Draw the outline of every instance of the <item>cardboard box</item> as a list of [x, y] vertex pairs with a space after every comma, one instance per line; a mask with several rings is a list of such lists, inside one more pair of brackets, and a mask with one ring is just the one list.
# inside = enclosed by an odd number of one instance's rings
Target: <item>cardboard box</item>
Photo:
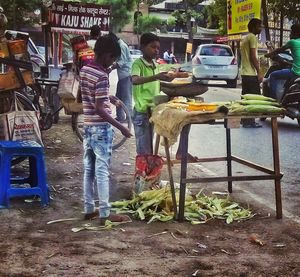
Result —
[[64, 106], [65, 114], [68, 115], [72, 115], [72, 113], [78, 113], [82, 114], [83, 112], [83, 108], [82, 103], [79, 103], [75, 101], [76, 100], [62, 98], [61, 101], [63, 108]]

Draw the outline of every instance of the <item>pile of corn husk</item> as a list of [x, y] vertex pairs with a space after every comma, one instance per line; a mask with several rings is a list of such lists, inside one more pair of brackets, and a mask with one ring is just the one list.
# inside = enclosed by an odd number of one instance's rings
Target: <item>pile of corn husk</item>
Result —
[[[238, 221], [248, 219], [254, 216], [249, 209], [245, 209], [238, 204], [229, 200], [228, 197], [224, 198], [218, 198], [214, 196], [208, 196], [200, 192], [195, 196], [193, 196], [187, 191], [185, 205], [185, 219], [189, 221], [193, 224], [198, 224], [205, 223], [209, 220], [214, 219], [221, 219], [226, 220], [226, 223], [229, 224], [236, 220]], [[174, 216], [173, 210], [173, 206], [170, 188], [168, 185], [160, 189], [144, 191], [138, 194], [135, 194], [131, 200], [116, 201], [111, 203], [113, 210], [117, 213], [127, 213], [131, 214], [136, 218], [142, 220], [147, 220], [149, 224], [154, 221], [161, 221], [163, 222], [172, 220]], [[176, 189], [176, 199], [178, 204], [179, 194], [179, 189]]]

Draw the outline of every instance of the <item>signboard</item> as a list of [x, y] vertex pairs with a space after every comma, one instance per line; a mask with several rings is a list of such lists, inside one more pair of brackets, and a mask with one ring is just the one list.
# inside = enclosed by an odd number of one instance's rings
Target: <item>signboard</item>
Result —
[[217, 36], [215, 39], [216, 42], [219, 43], [223, 43], [228, 42], [228, 36]]
[[101, 31], [105, 32], [109, 32], [110, 6], [108, 5], [102, 5], [79, 3], [71, 2], [55, 1], [52, 5], [50, 11], [50, 24], [52, 32], [66, 33], [81, 34], [90, 34], [90, 27], [94, 25], [100, 25]]
[[261, 0], [227, 0], [227, 31], [228, 35], [248, 32], [248, 30], [247, 26], [249, 21], [253, 18], [259, 18], [260, 20], [261, 8]]
[[242, 35], [240, 34], [235, 34], [237, 35], [232, 35], [228, 36], [228, 39], [229, 41], [240, 40], [242, 39]]
[[186, 46], [186, 53], [187, 53], [191, 54], [192, 52], [192, 43], [187, 43]]

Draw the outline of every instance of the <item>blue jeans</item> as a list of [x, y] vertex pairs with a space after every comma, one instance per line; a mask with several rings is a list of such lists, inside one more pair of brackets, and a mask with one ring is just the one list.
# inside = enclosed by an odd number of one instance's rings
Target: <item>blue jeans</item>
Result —
[[[290, 70], [292, 69], [281, 69], [283, 70], [278, 70], [271, 73], [269, 81], [270, 81], [270, 87], [271, 91], [270, 92], [270, 96], [276, 99], [278, 98], [276, 97], [277, 93], [278, 93], [284, 90], [284, 89], [282, 86], [282, 82], [279, 81], [281, 80], [285, 80], [285, 82], [290, 79], [294, 77], [296, 75]], [[282, 99], [277, 99], [279, 100], [281, 100]]]
[[[117, 89], [116, 96], [117, 97], [124, 103], [128, 110], [130, 114], [130, 118], [132, 115], [132, 84], [131, 77], [129, 76], [127, 77], [122, 79], [118, 81], [117, 85]], [[121, 121], [125, 120], [125, 114], [121, 108], [117, 108], [117, 118], [120, 122]]]
[[84, 150], [83, 164], [84, 162], [84, 178], [83, 182], [84, 198], [84, 209], [85, 213], [93, 213], [95, 208], [94, 197], [95, 193], [94, 188], [95, 188], [94, 183], [95, 179], [99, 198], [99, 214], [100, 218], [108, 217], [110, 213], [109, 194], [109, 170], [112, 151], [113, 129], [109, 123], [104, 123], [99, 126], [86, 126], [85, 129], [83, 144]]
[[152, 154], [152, 140], [153, 128], [149, 121], [149, 115], [146, 113], [137, 112], [134, 108], [133, 113], [133, 122], [135, 134], [136, 144], [136, 150], [137, 154]]

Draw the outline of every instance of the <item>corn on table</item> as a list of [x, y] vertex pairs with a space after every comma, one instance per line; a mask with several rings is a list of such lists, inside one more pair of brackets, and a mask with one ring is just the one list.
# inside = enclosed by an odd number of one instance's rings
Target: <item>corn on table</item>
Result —
[[[181, 131], [181, 137], [183, 140], [182, 158], [180, 162], [181, 169], [180, 176], [180, 189], [178, 210], [177, 212], [177, 207], [172, 169], [172, 162], [170, 157], [169, 146], [170, 146], [168, 138], [162, 135], [164, 141], [164, 145], [167, 162], [170, 184], [172, 192], [172, 196], [174, 212], [174, 217], [181, 222], [184, 220], [184, 210], [186, 186], [187, 183], [213, 182], [228, 182], [228, 192], [232, 193], [232, 181], [239, 181], [266, 180], [274, 180], [275, 188], [276, 216], [278, 219], [282, 218], [281, 182], [281, 179], [283, 175], [280, 171], [279, 146], [278, 139], [277, 116], [271, 115], [265, 115], [263, 116], [271, 118], [272, 146], [273, 158], [273, 169], [267, 168], [263, 166], [241, 158], [233, 155], [231, 151], [231, 128], [236, 128], [239, 124], [241, 118], [255, 118], [260, 117], [257, 115], [229, 116], [217, 114], [211, 114], [207, 116], [205, 121], [193, 122], [184, 126]], [[187, 158], [189, 138], [189, 128], [191, 124], [223, 124], [225, 128], [226, 138], [226, 156], [220, 157], [202, 158], [197, 161], [202, 163], [209, 162], [217, 162], [222, 161], [226, 162], [227, 172], [227, 176], [188, 178], [187, 175], [187, 168], [188, 162]], [[262, 173], [259, 175], [252, 175], [236, 176], [232, 174], [232, 162], [235, 162], [251, 168]], [[158, 151], [161, 134], [157, 134], [154, 152], [157, 155]]]

